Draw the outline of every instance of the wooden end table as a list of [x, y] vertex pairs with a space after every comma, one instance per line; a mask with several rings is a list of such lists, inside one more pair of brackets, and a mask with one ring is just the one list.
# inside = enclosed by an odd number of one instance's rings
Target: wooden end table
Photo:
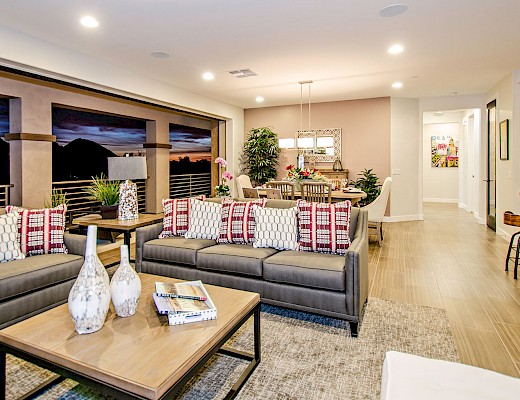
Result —
[[[0, 330], [0, 398], [5, 398], [6, 372], [6, 352], [86, 385], [91, 386], [101, 393], [120, 399], [164, 399], [173, 397], [216, 352], [249, 361], [248, 365], [225, 399], [233, 399], [260, 362], [260, 294], [209, 285], [205, 285], [217, 309], [217, 319], [181, 325], [169, 326], [167, 316], [158, 316], [152, 297], [155, 281], [176, 282], [176, 279], [140, 273], [142, 292], [137, 312], [134, 316], [123, 318], [116, 316], [112, 305], [102, 330], [90, 334], [80, 335], [76, 333], [66, 304], [62, 305]], [[254, 353], [249, 353], [228, 348], [223, 345], [252, 315], [254, 319]]]
[[74, 219], [72, 224], [76, 224], [81, 227], [87, 227], [90, 225], [96, 225], [100, 228], [112, 231], [124, 233], [124, 244], [130, 248], [130, 243], [131, 233], [135, 231], [137, 228], [162, 222], [163, 218], [163, 214], [146, 214], [140, 213], [138, 219], [132, 220], [106, 219], [102, 219], [99, 214], [90, 214], [80, 217]]

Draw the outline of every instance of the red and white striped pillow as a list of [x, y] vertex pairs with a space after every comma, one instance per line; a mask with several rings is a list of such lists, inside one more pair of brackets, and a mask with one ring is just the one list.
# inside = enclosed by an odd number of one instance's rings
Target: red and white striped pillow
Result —
[[303, 251], [318, 252], [344, 255], [350, 245], [349, 228], [351, 204], [348, 200], [344, 202], [331, 204], [323, 203], [307, 202], [299, 199], [297, 202], [298, 211], [299, 239], [298, 250]]
[[[165, 238], [175, 236], [183, 236], [188, 230], [189, 226], [190, 198], [183, 198], [181, 199], [163, 199], [162, 202], [164, 214], [163, 223], [163, 231], [160, 233], [159, 238]], [[193, 198], [204, 201], [206, 197], [204, 194]]]
[[264, 198], [247, 202], [238, 202], [226, 199], [222, 199], [222, 214], [219, 235], [216, 242], [222, 244], [228, 243], [241, 244], [248, 244], [254, 241], [256, 225], [252, 206], [256, 205], [261, 207], [265, 207], [267, 199]]
[[38, 209], [30, 210], [15, 206], [6, 206], [6, 212], [19, 212], [18, 224], [20, 247], [21, 251], [27, 256], [46, 254], [57, 254], [69, 253], [64, 243], [64, 236], [66, 216], [65, 216], [67, 207], [64, 203], [54, 208]]

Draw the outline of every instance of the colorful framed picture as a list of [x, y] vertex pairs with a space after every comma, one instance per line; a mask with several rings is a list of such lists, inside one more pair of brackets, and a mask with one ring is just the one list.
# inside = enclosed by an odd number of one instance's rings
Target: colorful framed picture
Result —
[[499, 128], [500, 136], [500, 159], [503, 160], [509, 160], [509, 119], [505, 119], [504, 121], [500, 122]]

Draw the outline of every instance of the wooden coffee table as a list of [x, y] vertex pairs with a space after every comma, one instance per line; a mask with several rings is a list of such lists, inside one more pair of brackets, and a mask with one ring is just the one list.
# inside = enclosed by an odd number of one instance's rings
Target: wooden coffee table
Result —
[[[5, 398], [5, 386], [6, 352], [64, 376], [93, 387], [101, 393], [111, 395], [118, 399], [158, 399], [169, 398], [176, 394], [216, 352], [250, 361], [247, 367], [226, 397], [230, 399], [234, 397], [260, 362], [260, 294], [208, 285], [204, 285], [217, 308], [217, 319], [213, 320], [174, 326], [168, 326], [167, 316], [158, 316], [152, 297], [154, 281], [175, 282], [175, 279], [139, 273], [142, 283], [142, 293], [135, 316], [124, 318], [117, 317], [112, 306], [102, 329], [92, 334], [80, 335], [76, 333], [66, 304], [57, 307], [6, 328], [0, 331], [0, 398]], [[252, 316], [254, 316], [254, 354], [226, 348], [223, 344]]]

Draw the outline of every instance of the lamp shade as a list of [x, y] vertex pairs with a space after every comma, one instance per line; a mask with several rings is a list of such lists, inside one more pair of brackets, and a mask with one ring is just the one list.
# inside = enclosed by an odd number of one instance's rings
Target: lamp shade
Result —
[[108, 157], [108, 180], [126, 180], [147, 179], [147, 172], [146, 157]]

